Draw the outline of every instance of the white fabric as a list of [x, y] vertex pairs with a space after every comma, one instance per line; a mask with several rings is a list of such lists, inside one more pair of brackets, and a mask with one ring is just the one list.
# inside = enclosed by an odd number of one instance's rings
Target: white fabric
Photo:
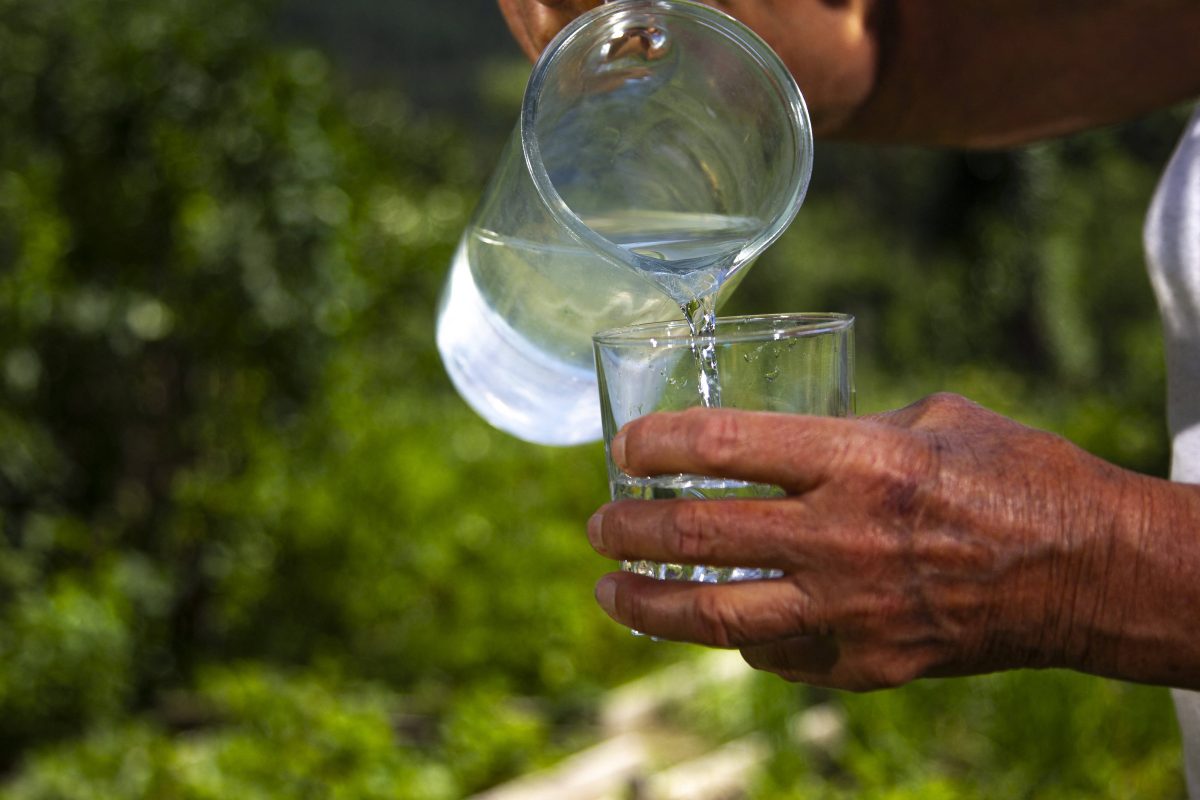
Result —
[[1200, 693], [1173, 689], [1172, 693], [1175, 701], [1184, 743], [1184, 759], [1189, 795], [1194, 800], [1200, 797]]
[[[1168, 420], [1173, 440], [1171, 480], [1200, 484], [1200, 107], [1196, 110], [1159, 185], [1146, 222], [1145, 241], [1150, 276], [1161, 310], [1165, 332], [1168, 375]], [[1200, 693], [1176, 690], [1173, 694], [1182, 730], [1188, 787], [1192, 800], [1200, 800]], [[1178, 535], [1200, 536], [1200, 525]], [[1196, 633], [1200, 636], [1200, 621]]]

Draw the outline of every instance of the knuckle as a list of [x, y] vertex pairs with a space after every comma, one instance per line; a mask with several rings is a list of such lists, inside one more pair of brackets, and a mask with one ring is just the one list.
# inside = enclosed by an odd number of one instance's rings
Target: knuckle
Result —
[[708, 546], [711, 536], [705, 508], [700, 502], [685, 502], [676, 503], [669, 516], [668, 539], [668, 546], [684, 563], [699, 563], [707, 554]]
[[920, 677], [920, 672], [913, 661], [902, 654], [894, 654], [879, 659], [870, 664], [864, 672], [864, 686], [865, 690], [895, 688], [904, 685]]
[[972, 406], [973, 404], [963, 396], [956, 393], [943, 391], [932, 394], [927, 397], [924, 402], [930, 409], [954, 410]]
[[764, 672], [768, 672], [789, 683], [803, 683], [811, 685], [819, 683], [815, 676], [791, 668], [770, 663], [755, 664], [743, 656], [746, 663], [754, 669]]
[[740, 637], [739, 632], [741, 627], [736, 610], [711, 592], [699, 592], [693, 604], [696, 627], [703, 642], [718, 647], [726, 648], [733, 647]]
[[975, 403], [961, 395], [950, 392], [938, 392], [920, 399], [906, 409], [907, 427], [920, 430], [935, 429], [945, 425], [947, 421], [960, 419], [966, 415], [973, 413], [979, 409]]
[[689, 443], [692, 458], [705, 472], [720, 472], [733, 464], [739, 445], [739, 426], [735, 416], [721, 413], [703, 413], [703, 408], [686, 412], [696, 418], [691, 427], [691, 434]]
[[972, 413], [980, 408], [977, 404], [960, 394], [949, 392], [939, 392], [931, 395], [923, 401], [925, 409], [929, 412], [928, 416], [933, 420], [942, 420], [959, 418], [965, 414]]

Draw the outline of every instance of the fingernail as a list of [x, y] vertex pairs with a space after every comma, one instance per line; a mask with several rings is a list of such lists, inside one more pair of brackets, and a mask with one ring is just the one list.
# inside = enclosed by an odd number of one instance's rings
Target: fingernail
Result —
[[604, 577], [598, 582], [595, 589], [595, 598], [598, 603], [606, 613], [613, 614], [615, 606], [615, 595], [616, 589], [615, 580], [610, 577]]
[[587, 523], [587, 536], [592, 547], [603, 556], [605, 553], [602, 531], [603, 510], [594, 513]]
[[625, 466], [625, 435], [624, 431], [620, 431], [615, 435], [610, 444], [610, 454], [614, 463], [623, 470]]

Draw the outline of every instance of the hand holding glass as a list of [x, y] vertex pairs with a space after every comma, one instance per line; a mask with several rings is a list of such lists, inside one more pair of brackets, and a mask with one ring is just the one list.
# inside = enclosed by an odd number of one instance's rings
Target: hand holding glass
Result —
[[[680, 475], [637, 477], [624, 474], [613, 464], [610, 447], [613, 436], [629, 421], [654, 411], [676, 411], [702, 405], [697, 347], [714, 347], [722, 408], [848, 417], [854, 410], [853, 357], [853, 317], [839, 314], [785, 314], [779, 315], [722, 318], [718, 323], [714, 340], [695, 340], [685, 321], [646, 324], [597, 333], [594, 342], [611, 498], [647, 500], [677, 498], [715, 499], [732, 497], [766, 498], [784, 495], [782, 488], [714, 476]], [[621, 568], [659, 579], [717, 582], [774, 577], [755, 567], [717, 567], [624, 561]]]

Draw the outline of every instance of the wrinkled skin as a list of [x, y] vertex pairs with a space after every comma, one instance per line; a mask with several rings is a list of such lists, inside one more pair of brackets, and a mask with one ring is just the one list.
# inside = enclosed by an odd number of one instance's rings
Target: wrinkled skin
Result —
[[612, 558], [776, 568], [786, 573], [782, 579], [719, 585], [658, 581], [627, 573], [609, 574], [597, 586], [598, 601], [616, 621], [661, 638], [739, 649], [749, 664], [792, 680], [855, 691], [892, 687], [922, 676], [973, 674], [1018, 667], [1065, 667], [1136, 680], [1200, 688], [1200, 655], [1183, 609], [1200, 609], [1196, 534], [1176, 535], [1200, 519], [1196, 489], [1126, 472], [1096, 458], [1057, 436], [1027, 428], [956, 396], [939, 394], [896, 412], [855, 420], [703, 409], [636, 419], [613, 441], [613, 458], [630, 474], [696, 473], [772, 483], [786, 488], [787, 497], [762, 500], [684, 500], [608, 503], [589, 522], [588, 535], [597, 551]]

